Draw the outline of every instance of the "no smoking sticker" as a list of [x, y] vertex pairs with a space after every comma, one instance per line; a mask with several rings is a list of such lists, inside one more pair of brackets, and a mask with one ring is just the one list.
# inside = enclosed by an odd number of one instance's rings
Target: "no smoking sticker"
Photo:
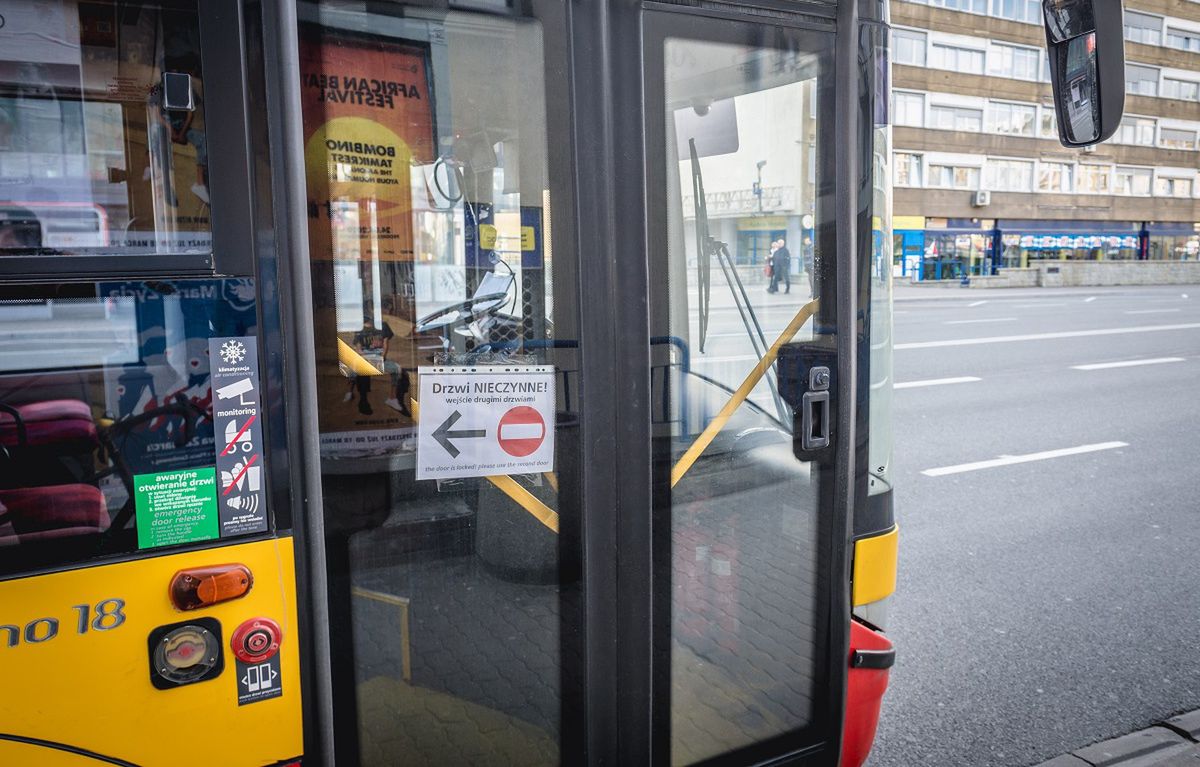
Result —
[[515, 367], [481, 366], [473, 368], [420, 368], [420, 404], [418, 430], [417, 479], [443, 479], [548, 472], [554, 470], [555, 368], [548, 366]]

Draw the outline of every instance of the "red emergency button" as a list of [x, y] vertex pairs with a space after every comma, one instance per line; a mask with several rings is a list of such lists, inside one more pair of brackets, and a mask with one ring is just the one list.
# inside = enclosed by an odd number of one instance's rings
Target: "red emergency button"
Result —
[[269, 618], [259, 617], [244, 621], [233, 633], [231, 639], [231, 650], [238, 659], [246, 663], [257, 663], [276, 655], [282, 640], [282, 632], [278, 624]]

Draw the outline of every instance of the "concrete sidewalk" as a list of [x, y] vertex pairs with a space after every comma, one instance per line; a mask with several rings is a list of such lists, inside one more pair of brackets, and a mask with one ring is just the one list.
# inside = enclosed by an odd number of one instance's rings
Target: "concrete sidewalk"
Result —
[[1130, 767], [1200, 767], [1200, 710], [1177, 716], [1143, 730], [1081, 748], [1043, 763], [1036, 767], [1107, 767], [1111, 766]]

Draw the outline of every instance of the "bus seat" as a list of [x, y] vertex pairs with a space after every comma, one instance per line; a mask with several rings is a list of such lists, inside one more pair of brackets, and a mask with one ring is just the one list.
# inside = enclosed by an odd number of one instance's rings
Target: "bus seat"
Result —
[[39, 540], [80, 536], [101, 533], [108, 529], [110, 521], [103, 495], [99, 489], [91, 485], [72, 484], [42, 487], [0, 490], [0, 546], [13, 545]]
[[[88, 452], [98, 445], [97, 430], [89, 404], [70, 398], [28, 402], [0, 408], [0, 445], [11, 448], [39, 448], [54, 447], [65, 453]], [[22, 443], [20, 425], [24, 425], [25, 439]]]

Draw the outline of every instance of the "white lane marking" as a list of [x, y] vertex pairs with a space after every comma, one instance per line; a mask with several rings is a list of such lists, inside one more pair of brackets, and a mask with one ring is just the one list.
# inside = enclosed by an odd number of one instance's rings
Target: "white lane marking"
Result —
[[1135, 360], [1129, 360], [1105, 363], [1097, 363], [1072, 366], [1072, 369], [1088, 371], [1130, 367], [1180, 362], [1184, 362], [1185, 358], [1175, 357], [1167, 357], [1165, 358], [1154, 358]]
[[1180, 312], [1181, 308], [1168, 308], [1166, 309], [1155, 309], [1133, 310], [1124, 311], [1123, 313], [1127, 315], [1154, 314], [1163, 313], [1169, 313]]
[[980, 300], [972, 303], [968, 304], [968, 308], [980, 306], [985, 304], [988, 302], [985, 300]]
[[897, 383], [894, 386], [895, 389], [903, 389], [958, 384], [963, 383], [978, 382], [983, 380], [977, 377], [964, 376], [962, 377], [957, 377], [937, 379], [931, 379], [907, 382]]
[[1051, 459], [1127, 447], [1128, 443], [1114, 441], [1046, 451], [1022, 455], [1008, 455], [989, 460], [930, 469], [922, 471], [923, 475], [935, 477], [1005, 466]]
[[1084, 302], [1089, 303], [1095, 301], [1097, 298], [1097, 296], [1092, 296], [1087, 298], [1086, 298]]
[[757, 361], [761, 358], [755, 355], [737, 355], [733, 356], [703, 357], [691, 360], [692, 366], [703, 364], [720, 364], [734, 362]]
[[943, 324], [950, 325], [973, 324], [985, 323], [1008, 322], [1017, 320], [1017, 318], [1014, 317], [1010, 318], [997, 318], [981, 319], [963, 320], [947, 321]]
[[[708, 333], [706, 336], [707, 339], [727, 338], [749, 338], [748, 334], [744, 331], [740, 332], [724, 333]], [[769, 338], [776, 337], [783, 332], [782, 328], [778, 330], [764, 329], [762, 333]]]
[[1186, 324], [1144, 326], [1076, 331], [1069, 331], [1035, 334], [1000, 336], [895, 344], [894, 350], [933, 348], [1027, 341], [1126, 334], [1195, 329], [1200, 328], [1200, 323], [1184, 323]]

